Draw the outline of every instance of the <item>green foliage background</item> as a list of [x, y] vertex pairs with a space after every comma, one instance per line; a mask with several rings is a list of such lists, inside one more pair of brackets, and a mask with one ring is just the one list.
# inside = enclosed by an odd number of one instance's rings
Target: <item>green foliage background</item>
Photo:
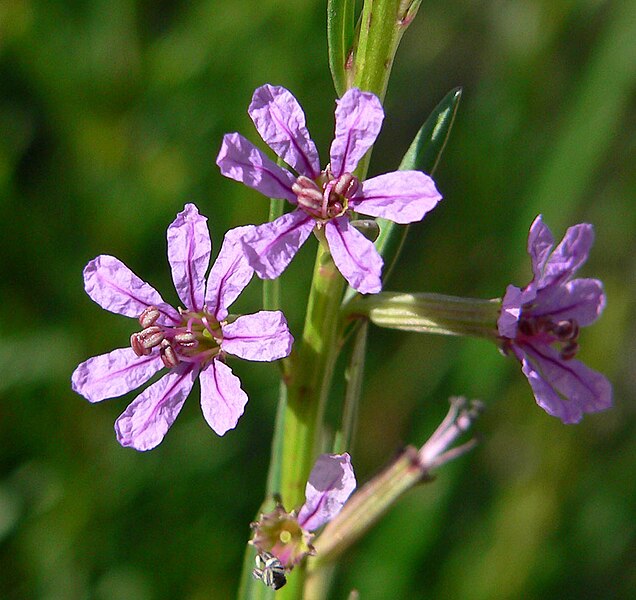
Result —
[[[251, 398], [237, 429], [218, 439], [205, 425], [194, 393], [162, 445], [146, 455], [118, 447], [111, 425], [133, 396], [92, 406], [69, 389], [69, 375], [80, 360], [126, 344], [133, 322], [100, 310], [83, 292], [81, 273], [86, 262], [101, 252], [116, 255], [175, 303], [165, 252], [165, 229], [186, 202], [195, 202], [208, 218], [217, 249], [225, 229], [266, 220], [267, 202], [256, 193], [220, 176], [214, 161], [223, 133], [237, 130], [255, 141], [257, 136], [246, 114], [253, 89], [266, 82], [285, 85], [298, 96], [324, 158], [332, 135], [334, 94], [327, 66], [324, 1], [12, 0], [0, 3], [0, 357], [0, 597], [8, 599], [83, 600], [197, 600], [233, 597], [250, 523], [262, 498], [276, 399], [276, 370], [271, 365], [233, 364]], [[388, 289], [486, 297], [501, 296], [507, 283], [524, 284], [531, 278], [524, 237], [533, 218], [541, 211], [559, 239], [568, 224], [594, 222], [597, 241], [583, 275], [604, 279], [609, 303], [601, 322], [583, 333], [581, 358], [614, 381], [616, 408], [567, 427], [539, 410], [517, 364], [485, 342], [372, 330], [359, 437], [352, 456], [360, 482], [370, 477], [404, 443], [423, 443], [445, 411], [449, 394], [483, 398], [489, 408], [478, 426], [483, 441], [476, 451], [440, 472], [436, 481], [412, 491], [342, 562], [332, 598], [345, 598], [354, 586], [364, 599], [636, 598], [635, 287], [636, 3], [631, 0], [426, 0], [399, 50], [386, 101], [387, 118], [371, 162], [372, 175], [394, 169], [426, 115], [449, 89], [461, 84], [465, 91], [453, 133], [436, 176], [444, 201], [411, 232], [405, 253]], [[311, 242], [283, 278], [285, 308], [294, 332], [299, 335], [314, 246]], [[258, 310], [261, 283], [254, 281], [238, 308]]]

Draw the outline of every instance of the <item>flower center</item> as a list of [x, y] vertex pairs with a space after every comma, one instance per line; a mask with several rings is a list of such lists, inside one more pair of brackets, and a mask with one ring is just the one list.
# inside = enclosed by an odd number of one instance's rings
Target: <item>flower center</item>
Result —
[[159, 348], [160, 357], [167, 368], [173, 368], [183, 361], [204, 363], [218, 355], [221, 350], [222, 332], [220, 323], [204, 308], [201, 312], [179, 310], [181, 317], [181, 323], [177, 325], [156, 325], [161, 313], [156, 306], [148, 306], [138, 318], [143, 330], [131, 335], [130, 341], [133, 351], [139, 356], [150, 355], [154, 348]]
[[548, 344], [557, 344], [560, 348], [560, 355], [563, 360], [569, 360], [575, 357], [579, 348], [578, 340], [579, 330], [579, 325], [575, 319], [570, 319], [555, 321], [546, 316], [540, 316], [524, 315], [523, 312], [518, 322], [517, 335], [517, 341], [522, 342], [525, 340], [539, 340]]
[[359, 180], [350, 173], [344, 173], [339, 178], [334, 178], [328, 166], [315, 181], [301, 174], [292, 186], [292, 190], [296, 194], [299, 206], [307, 213], [316, 219], [324, 222], [347, 213], [349, 199], [353, 197], [359, 187]]

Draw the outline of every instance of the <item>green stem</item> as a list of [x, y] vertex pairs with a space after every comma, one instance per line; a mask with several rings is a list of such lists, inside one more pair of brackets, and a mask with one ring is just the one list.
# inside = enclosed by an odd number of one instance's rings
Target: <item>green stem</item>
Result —
[[[306, 483], [318, 453], [322, 420], [338, 348], [338, 335], [340, 331], [339, 310], [345, 282], [336, 268], [326, 247], [321, 243], [318, 248], [303, 333], [298, 349], [292, 357], [287, 369], [287, 403], [282, 421], [283, 433], [282, 462], [280, 489], [283, 505], [289, 510], [300, 507], [304, 501]], [[302, 563], [293, 572], [288, 579], [288, 584], [277, 593], [277, 600], [302, 598], [306, 571]]]
[[[281, 308], [280, 299], [280, 278], [274, 278], [276, 279], [263, 280], [263, 306], [264, 310], [277, 310]], [[284, 212], [285, 200], [277, 199], [270, 199], [269, 214], [268, 221], [271, 222], [282, 215]]]
[[355, 50], [355, 72], [353, 80], [354, 87], [373, 92], [382, 100], [384, 99], [390, 74], [397, 48], [404, 33], [414, 18], [420, 5], [421, 0], [365, 0], [361, 17], [361, 24], [357, 46]]
[[280, 490], [285, 507], [289, 510], [299, 507], [304, 501], [305, 486], [318, 451], [318, 441], [324, 408], [329, 388], [337, 350], [339, 323], [338, 313], [344, 286], [344, 281], [334, 264], [327, 249], [321, 243], [318, 249], [302, 338], [299, 342], [299, 348], [292, 358], [287, 377], [287, 402], [284, 420], [283, 453]]
[[333, 452], [339, 454], [352, 449], [355, 441], [359, 399], [361, 398], [368, 333], [368, 321], [364, 320], [356, 327], [350, 359], [345, 375], [346, 381], [346, 388], [340, 429], [337, 433], [333, 446]]

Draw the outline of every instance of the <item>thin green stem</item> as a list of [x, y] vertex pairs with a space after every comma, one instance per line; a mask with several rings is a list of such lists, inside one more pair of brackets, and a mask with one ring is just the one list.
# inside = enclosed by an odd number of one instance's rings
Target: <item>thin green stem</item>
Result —
[[[281, 308], [280, 295], [280, 278], [274, 278], [276, 279], [263, 280], [263, 308], [266, 310], [277, 310]], [[286, 200], [276, 199], [270, 199], [269, 214], [268, 219], [270, 223], [283, 214]]]
[[318, 249], [302, 338], [299, 342], [299, 348], [293, 356], [287, 378], [287, 404], [284, 421], [283, 464], [281, 476], [281, 493], [284, 505], [290, 510], [301, 505], [304, 500], [304, 489], [318, 451], [318, 441], [323, 414], [337, 351], [339, 324], [338, 312], [344, 286], [344, 281], [334, 264], [328, 251], [321, 243]]
[[368, 335], [368, 321], [364, 320], [355, 330], [350, 360], [345, 374], [346, 382], [346, 387], [341, 426], [337, 434], [333, 447], [333, 452], [339, 454], [352, 449], [355, 439], [359, 400], [361, 396]]

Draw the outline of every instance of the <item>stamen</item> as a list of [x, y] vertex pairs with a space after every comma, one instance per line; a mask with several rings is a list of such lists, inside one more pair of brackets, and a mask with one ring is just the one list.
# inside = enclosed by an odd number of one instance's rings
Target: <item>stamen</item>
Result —
[[138, 334], [138, 338], [140, 342], [145, 349], [150, 349], [155, 347], [161, 343], [165, 336], [163, 331], [161, 327], [157, 326], [151, 326], [143, 330]]
[[520, 317], [517, 327], [519, 332], [525, 336], [530, 337], [534, 336], [538, 331], [535, 321], [524, 317]]
[[133, 333], [130, 338], [130, 343], [131, 347], [136, 355], [140, 357], [145, 355], [149, 355], [152, 350], [144, 348], [139, 338], [139, 333]]
[[349, 198], [354, 195], [357, 190], [359, 186], [359, 182], [357, 178], [350, 173], [345, 173], [339, 177], [334, 186], [333, 191], [337, 194]]
[[173, 368], [177, 366], [180, 362], [179, 358], [176, 353], [169, 341], [164, 339], [161, 343], [160, 352], [160, 356], [163, 363], [167, 368]]
[[573, 319], [570, 319], [561, 321], [555, 324], [552, 330], [555, 336], [561, 341], [574, 340], [578, 338], [579, 331], [579, 327], [577, 322]]
[[572, 340], [565, 344], [561, 350], [560, 355], [563, 360], [570, 360], [574, 358], [578, 352], [579, 346], [577, 342]]
[[175, 342], [181, 346], [189, 348], [191, 347], [195, 347], [198, 343], [196, 336], [190, 331], [185, 331], [176, 334], [173, 338], [174, 342]]
[[161, 314], [159, 310], [156, 306], [152, 305], [146, 308], [141, 314], [139, 318], [139, 322], [143, 329], [145, 329], [155, 324]]

